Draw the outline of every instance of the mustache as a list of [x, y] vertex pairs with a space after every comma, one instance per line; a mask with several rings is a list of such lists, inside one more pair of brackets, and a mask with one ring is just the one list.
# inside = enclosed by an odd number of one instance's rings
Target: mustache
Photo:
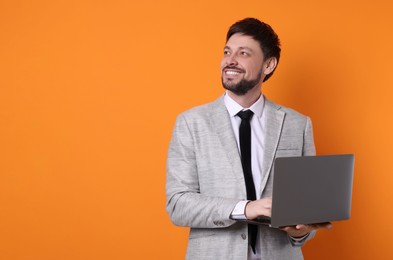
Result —
[[223, 68], [223, 71], [227, 69], [229, 69], [236, 70], [240, 72], [245, 73], [245, 70], [242, 69], [235, 66], [227, 66]]

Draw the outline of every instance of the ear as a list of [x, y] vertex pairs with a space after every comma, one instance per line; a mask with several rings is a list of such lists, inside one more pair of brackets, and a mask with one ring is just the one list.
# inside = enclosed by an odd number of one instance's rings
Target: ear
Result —
[[271, 74], [269, 73], [273, 72], [277, 65], [277, 59], [276, 57], [272, 57], [270, 58], [264, 62], [263, 67], [263, 73], [266, 75]]

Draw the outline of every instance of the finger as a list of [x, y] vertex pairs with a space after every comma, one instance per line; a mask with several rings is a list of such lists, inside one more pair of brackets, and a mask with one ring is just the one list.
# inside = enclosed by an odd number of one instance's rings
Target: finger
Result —
[[305, 225], [297, 225], [297, 228], [300, 229], [304, 230], [308, 230], [308, 232], [311, 232], [312, 230], [323, 229], [328, 229], [332, 228], [332, 224], [329, 222], [325, 223], [321, 223]]
[[322, 223], [316, 224], [316, 228], [320, 228], [329, 229], [333, 227], [332, 223], [328, 222], [324, 223]]
[[332, 224], [330, 222], [326, 222], [324, 223], [318, 223], [307, 225], [311, 228], [313, 229], [317, 229], [326, 228], [327, 229], [332, 227]]
[[271, 209], [271, 205], [264, 205], [262, 206], [266, 209]]
[[292, 230], [296, 230], [296, 227], [294, 226], [286, 226], [284, 227], [280, 227], [280, 230], [287, 231], [287, 232]]
[[272, 199], [271, 197], [267, 197], [262, 199], [264, 205], [267, 207], [271, 208], [272, 204]]
[[295, 228], [298, 230], [303, 229], [307, 229], [308, 227], [308, 225], [298, 224], [298, 226], [297, 224]]
[[280, 230], [287, 231], [289, 231], [291, 228], [287, 226], [283, 227], [280, 227]]

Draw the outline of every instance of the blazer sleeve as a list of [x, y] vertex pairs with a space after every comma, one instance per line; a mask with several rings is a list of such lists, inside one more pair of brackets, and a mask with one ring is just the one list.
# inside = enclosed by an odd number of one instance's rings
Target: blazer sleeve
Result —
[[235, 221], [230, 219], [230, 214], [239, 200], [235, 199], [217, 197], [205, 195], [200, 193], [197, 162], [196, 161], [195, 146], [191, 131], [184, 116], [180, 115], [177, 119], [169, 147], [167, 161], [166, 192], [166, 209], [172, 221], [175, 225], [201, 228], [213, 228], [226, 227], [235, 223]]
[[312, 123], [309, 117], [307, 117], [306, 122], [305, 131], [304, 129], [304, 134], [303, 153], [302, 151], [303, 156], [315, 156], [316, 154], [316, 149], [315, 149], [313, 133]]

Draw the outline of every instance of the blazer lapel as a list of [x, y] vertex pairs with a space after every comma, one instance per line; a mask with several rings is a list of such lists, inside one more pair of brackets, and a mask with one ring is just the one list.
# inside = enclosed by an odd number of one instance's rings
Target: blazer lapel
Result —
[[268, 180], [272, 165], [276, 152], [277, 147], [280, 137], [283, 123], [285, 116], [285, 112], [281, 111], [279, 106], [273, 103], [265, 98], [265, 106], [263, 111], [265, 118], [264, 125], [265, 123], [264, 144], [264, 149], [262, 167], [262, 175], [260, 195], [264, 191], [266, 184]]
[[228, 112], [225, 106], [223, 96], [222, 96], [212, 104], [213, 108], [211, 114], [211, 123], [218, 136], [223, 147], [227, 155], [228, 159], [232, 166], [233, 172], [241, 188], [245, 198], [246, 198], [246, 191], [245, 184], [240, 156], [235, 136], [233, 132], [232, 126]]

